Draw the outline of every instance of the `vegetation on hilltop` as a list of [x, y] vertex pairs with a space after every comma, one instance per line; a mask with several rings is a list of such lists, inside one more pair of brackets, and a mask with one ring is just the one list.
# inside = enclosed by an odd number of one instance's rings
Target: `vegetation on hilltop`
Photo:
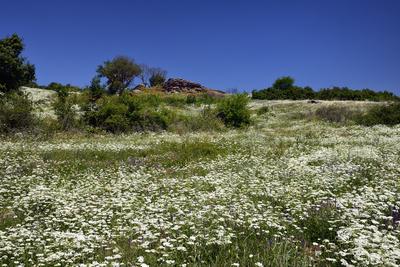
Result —
[[324, 88], [318, 91], [314, 91], [310, 86], [302, 87], [294, 85], [294, 79], [288, 76], [277, 79], [271, 87], [265, 89], [252, 91], [252, 99], [273, 100], [282, 100], [286, 99], [297, 100], [311, 99], [326, 100], [344, 100], [361, 101], [365, 100], [374, 101], [400, 101], [399, 97], [390, 92], [385, 91], [381, 92], [377, 92], [369, 89], [357, 90], [353, 90], [346, 87], [342, 87]]
[[[173, 131], [182, 132], [189, 131], [220, 130], [224, 128], [244, 128], [252, 124], [252, 113], [249, 108], [249, 96], [236, 94], [225, 96], [221, 93], [215, 94], [199, 84], [181, 79], [170, 79], [166, 82], [166, 71], [143, 64], [139, 65], [130, 57], [120, 56], [105, 62], [97, 68], [97, 74], [92, 80], [90, 86], [83, 89], [69, 84], [64, 85], [53, 81], [46, 88], [57, 91], [57, 97], [53, 104], [54, 118], [38, 118], [33, 114], [35, 107], [26, 96], [18, 90], [20, 85], [34, 84], [34, 66], [28, 63], [21, 55], [24, 46], [21, 39], [15, 34], [0, 41], [0, 85], [2, 93], [1, 98], [0, 118], [1, 132], [6, 133], [30, 130], [49, 126], [51, 130], [93, 132], [104, 131], [114, 133], [153, 131]], [[398, 100], [397, 96], [388, 92], [375, 92], [371, 90], [356, 91], [344, 88], [323, 89], [317, 92], [308, 87], [297, 87], [293, 78], [288, 76], [277, 79], [271, 88], [253, 92], [252, 99], [288, 99], [357, 100], [389, 101]], [[335, 107], [321, 107], [315, 114], [315, 118], [337, 123], [350, 122], [369, 126], [379, 124], [394, 125], [400, 122], [398, 105], [380, 105], [366, 112], [350, 111]], [[135, 78], [140, 78], [144, 87], [153, 86], [133, 92], [128, 90]], [[268, 108], [257, 112], [265, 117], [269, 114]], [[160, 88], [164, 88], [170, 94], [165, 94]]]

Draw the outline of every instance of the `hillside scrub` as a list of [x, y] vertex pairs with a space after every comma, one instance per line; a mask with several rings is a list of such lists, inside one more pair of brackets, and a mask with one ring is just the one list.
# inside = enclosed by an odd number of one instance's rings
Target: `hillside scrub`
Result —
[[66, 88], [60, 88], [57, 92], [57, 98], [53, 105], [54, 110], [58, 120], [60, 128], [63, 130], [68, 130], [79, 127], [80, 119], [78, 115], [76, 102], [77, 102], [75, 95], [70, 95]]
[[392, 104], [377, 106], [372, 108], [365, 114], [358, 117], [356, 121], [362, 125], [368, 126], [379, 125], [379, 124], [384, 125], [392, 126], [400, 124], [400, 103], [390, 103]]
[[226, 126], [238, 128], [246, 126], [250, 124], [250, 111], [248, 106], [249, 100], [248, 96], [245, 94], [239, 94], [228, 96], [222, 99], [217, 105], [216, 109], [217, 113], [217, 117], [223, 121]]
[[[33, 140], [26, 138], [0, 139], [0, 264], [7, 266], [54, 266], [61, 262], [67, 265], [183, 266], [361, 266], [396, 266], [400, 265], [399, 214], [400, 197], [399, 178], [399, 126], [388, 127], [383, 125], [368, 127], [349, 124], [337, 125], [316, 120], [294, 120], [288, 114], [319, 108], [332, 103], [322, 103], [317, 106], [302, 102], [279, 101], [275, 102], [259, 101], [252, 106], [254, 111], [268, 105], [268, 112], [257, 116], [257, 127], [250, 127], [245, 130], [230, 129], [220, 132], [185, 132], [178, 134], [170, 132], [134, 133], [120, 135], [100, 134], [95, 136], [70, 133], [47, 140]], [[346, 102], [334, 104], [354, 109], [370, 109], [371, 103]]]
[[350, 107], [334, 105], [328, 105], [330, 106], [325, 106], [318, 108], [315, 112], [315, 116], [320, 119], [330, 122], [337, 123], [342, 123], [352, 121], [357, 117], [360, 113], [355, 110], [350, 108]]
[[[216, 113], [204, 107], [202, 112], [190, 116], [178, 111], [177, 108], [186, 108], [187, 97], [183, 95], [174, 95], [170, 96], [156, 93], [145, 93], [135, 94], [125, 93], [120, 96], [116, 95], [112, 96], [104, 96], [98, 99], [92, 104], [88, 104], [82, 108], [85, 110], [84, 117], [84, 121], [90, 126], [99, 128], [113, 133], [130, 132], [135, 131], [139, 132], [148, 131], [157, 131], [170, 130], [179, 132], [213, 130], [220, 130], [221, 126], [216, 116]], [[193, 101], [196, 103], [200, 103], [204, 100], [200, 98]]]
[[37, 122], [33, 114], [33, 105], [28, 96], [21, 92], [13, 92], [1, 95], [0, 96], [0, 133], [11, 133], [15, 132], [28, 131], [35, 126]]
[[295, 100], [313, 99], [324, 100], [344, 100], [361, 101], [365, 100], [372, 101], [400, 101], [399, 97], [390, 92], [385, 91], [381, 92], [377, 92], [369, 89], [357, 90], [353, 90], [347, 87], [340, 87], [324, 88], [318, 91], [314, 91], [310, 86], [302, 87], [294, 85], [294, 79], [290, 77], [283, 77], [278, 79], [277, 79], [271, 87], [264, 89], [252, 91], [252, 98], [262, 100], [282, 100], [286, 99]]

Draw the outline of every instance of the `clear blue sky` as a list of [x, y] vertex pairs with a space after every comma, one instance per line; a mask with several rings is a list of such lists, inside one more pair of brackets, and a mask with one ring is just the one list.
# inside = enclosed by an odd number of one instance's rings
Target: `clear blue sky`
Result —
[[0, 5], [0, 37], [16, 33], [22, 36], [26, 44], [25, 56], [36, 65], [38, 84], [47, 84], [53, 81], [86, 86], [95, 74], [96, 66], [117, 55], [127, 55], [139, 62], [167, 69], [170, 77], [179, 77], [200, 82], [209, 87], [221, 89], [235, 88], [248, 90], [268, 87], [278, 76], [289, 75], [295, 78], [298, 85], [309, 85], [316, 89], [335, 85], [393, 91], [400, 95], [400, 0], [309, 0], [244, 1], [227, 0], [213, 1], [169, 0], [103, 1], [77, 0], [59, 1], [21, 0], [17, 1], [5, 0]]

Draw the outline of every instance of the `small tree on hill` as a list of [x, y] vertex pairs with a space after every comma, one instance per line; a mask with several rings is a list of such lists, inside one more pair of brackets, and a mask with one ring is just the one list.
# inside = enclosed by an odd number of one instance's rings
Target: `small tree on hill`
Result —
[[87, 88], [89, 92], [89, 99], [91, 102], [95, 102], [97, 100], [102, 97], [105, 92], [105, 88], [104, 87], [101, 83], [100, 77], [96, 76], [91, 80], [91, 83], [89, 87], [87, 87]]
[[165, 82], [167, 73], [166, 71], [160, 68], [154, 67], [149, 67], [149, 66], [145, 64], [140, 64], [141, 72], [139, 75], [139, 79], [140, 78], [142, 83], [146, 86], [154, 86], [161, 85]]
[[141, 74], [140, 72], [139, 77], [140, 79], [142, 84], [147, 87], [148, 85], [149, 87], [149, 80], [151, 76], [151, 72], [150, 71], [151, 69], [152, 68], [145, 64], [140, 64], [139, 66], [141, 70]]
[[0, 92], [8, 92], [16, 90], [21, 86], [29, 83], [35, 80], [35, 69], [34, 65], [28, 63], [25, 58], [21, 56], [24, 46], [21, 38], [17, 34], [13, 34], [12, 36], [0, 40]]
[[160, 68], [152, 68], [150, 72], [151, 72], [151, 76], [149, 80], [151, 86], [155, 86], [162, 85], [165, 83], [166, 77], [167, 72], [164, 70]]
[[279, 89], [283, 90], [291, 88], [294, 86], [294, 81], [295, 81], [292, 77], [288, 76], [283, 76], [285, 77], [278, 78], [274, 83], [272, 87], [275, 89]]
[[107, 79], [107, 85], [108, 89], [111, 94], [121, 94], [131, 84], [135, 77], [139, 75], [141, 71], [140, 67], [134, 61], [134, 60], [124, 56], [117, 56], [113, 60], [104, 62], [104, 64], [99, 66], [97, 70], [99, 77], [103, 77]]

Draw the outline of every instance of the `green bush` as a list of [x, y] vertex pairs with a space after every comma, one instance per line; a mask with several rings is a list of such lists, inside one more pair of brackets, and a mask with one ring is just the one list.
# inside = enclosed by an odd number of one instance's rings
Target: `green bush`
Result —
[[[81, 104], [85, 112], [83, 116], [84, 120], [90, 130], [101, 129], [109, 132], [146, 131], [158, 131], [167, 130], [177, 132], [186, 132], [199, 131], [220, 130], [225, 127], [218, 117], [216, 111], [208, 106], [202, 110], [199, 114], [193, 114], [181, 113], [173, 107], [184, 107], [187, 101], [187, 96], [179, 94], [175, 95], [168, 95], [155, 92], [133, 93], [126, 92], [120, 95], [104, 95], [95, 101], [86, 96], [80, 100], [86, 99], [86, 103]], [[199, 100], [196, 96], [195, 101]]]
[[377, 125], [379, 124], [391, 126], [395, 125], [400, 124], [400, 103], [393, 103], [388, 105], [376, 106], [370, 109], [367, 113], [367, 114], [358, 117], [357, 122], [358, 123], [362, 125], [369, 126]]
[[138, 94], [136, 95], [125, 93], [120, 96], [104, 96], [98, 100], [96, 102], [90, 109], [86, 111], [84, 118], [88, 125], [91, 126], [100, 128], [110, 132], [142, 131], [153, 131], [166, 130], [172, 119], [174, 117], [173, 112], [165, 108], [161, 107], [162, 101], [163, 101], [160, 96], [153, 94]]
[[53, 106], [56, 115], [61, 128], [64, 130], [68, 130], [77, 127], [79, 122], [78, 121], [78, 115], [76, 109], [75, 103], [75, 99], [71, 96], [69, 96], [68, 91], [64, 88], [60, 88], [57, 92], [58, 97], [56, 101]]
[[236, 128], [245, 126], [250, 124], [250, 111], [248, 105], [249, 99], [247, 95], [243, 94], [239, 94], [237, 95], [233, 95], [226, 97], [220, 101], [217, 105], [217, 117], [223, 121], [226, 126], [234, 127]]
[[35, 122], [35, 118], [33, 114], [33, 107], [32, 103], [26, 95], [20, 92], [14, 92], [12, 93], [8, 93], [0, 96], [0, 132], [7, 133], [18, 131], [29, 130], [34, 126]]
[[128, 130], [129, 126], [129, 123], [127, 118], [128, 114], [128, 106], [120, 102], [120, 97], [116, 96], [104, 96], [96, 101], [93, 105], [89, 107], [86, 111], [84, 115], [84, 121], [90, 126], [97, 127], [105, 130], [111, 132], [122, 132]]
[[122, 115], [123, 114], [111, 114], [110, 116], [106, 117], [106, 118], [102, 124], [103, 128], [109, 132], [118, 133], [127, 131], [129, 128], [129, 121], [127, 117]]
[[164, 108], [159, 110], [155, 110], [151, 108], [147, 107], [137, 111], [135, 115], [131, 121], [132, 126], [135, 131], [157, 131], [166, 130], [173, 116], [173, 112], [169, 110]]
[[168, 127], [168, 130], [179, 133], [194, 132], [217, 131], [221, 131], [225, 128], [223, 122], [219, 119], [218, 119], [216, 115], [216, 111], [209, 106], [205, 106], [199, 114], [187, 115], [180, 115], [176, 114]]

